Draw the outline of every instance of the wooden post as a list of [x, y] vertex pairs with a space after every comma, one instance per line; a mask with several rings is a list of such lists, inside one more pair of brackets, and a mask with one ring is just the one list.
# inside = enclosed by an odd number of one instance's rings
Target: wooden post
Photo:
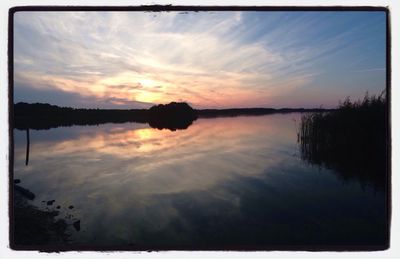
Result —
[[27, 167], [29, 161], [29, 157], [30, 141], [29, 128], [27, 128], [26, 133], [27, 139], [26, 154], [26, 163], [25, 163]]

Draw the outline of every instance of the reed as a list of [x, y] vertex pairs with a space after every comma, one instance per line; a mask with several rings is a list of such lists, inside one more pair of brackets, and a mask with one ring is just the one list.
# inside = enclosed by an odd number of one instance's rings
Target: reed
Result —
[[302, 158], [312, 163], [334, 169], [343, 179], [356, 179], [363, 184], [369, 184], [380, 190], [387, 188], [387, 172], [389, 140], [388, 135], [387, 102], [384, 91], [380, 96], [369, 96], [367, 92], [363, 100], [352, 101], [347, 97], [344, 102], [340, 103], [337, 109], [327, 112], [308, 113], [302, 116], [298, 134], [298, 137]]

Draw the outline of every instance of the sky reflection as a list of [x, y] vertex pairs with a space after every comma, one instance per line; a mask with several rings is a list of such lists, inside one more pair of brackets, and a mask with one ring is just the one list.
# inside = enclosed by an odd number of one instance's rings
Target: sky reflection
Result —
[[[78, 133], [63, 136], [64, 128], [41, 131], [31, 131], [31, 154], [29, 166], [25, 166], [25, 153], [24, 132], [15, 130], [15, 177], [22, 180], [21, 185], [35, 193], [37, 197], [34, 202], [39, 207], [45, 207], [41, 201], [55, 199], [55, 205], [61, 205], [62, 217], [71, 214], [81, 220], [81, 232], [71, 231], [72, 241], [81, 244], [122, 244], [179, 245], [268, 244], [287, 242], [331, 242], [346, 241], [380, 242], [384, 235], [385, 211], [384, 195], [373, 193], [372, 189], [363, 189], [356, 183], [342, 183], [330, 171], [305, 164], [299, 157], [296, 141], [296, 122], [298, 114], [264, 116], [208, 119], [199, 119], [186, 130], [174, 131], [143, 128], [143, 124], [110, 124], [99, 127], [73, 127], [66, 129]], [[365, 234], [364, 227], [372, 223], [376, 225], [373, 232]], [[349, 235], [344, 229], [338, 229], [339, 225], [346, 227], [354, 233]], [[41, 134], [48, 136], [47, 141], [41, 141]], [[75, 205], [73, 211], [65, 208], [70, 205]]]

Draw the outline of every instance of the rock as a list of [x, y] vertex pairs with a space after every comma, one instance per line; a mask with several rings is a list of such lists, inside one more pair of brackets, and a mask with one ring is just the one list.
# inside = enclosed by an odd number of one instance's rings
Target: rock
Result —
[[76, 221], [73, 223], [73, 225], [76, 230], [76, 231], [80, 231], [80, 220]]
[[56, 201], [54, 200], [49, 200], [51, 201], [47, 201], [47, 205], [51, 205]]
[[28, 190], [20, 186], [16, 185], [14, 185], [14, 190], [18, 191], [20, 193], [27, 198], [27, 199], [32, 200], [35, 198], [35, 194], [34, 194]]
[[56, 208], [59, 209], [62, 207], [58, 205]]
[[72, 209], [75, 207], [71, 205], [67, 208]]

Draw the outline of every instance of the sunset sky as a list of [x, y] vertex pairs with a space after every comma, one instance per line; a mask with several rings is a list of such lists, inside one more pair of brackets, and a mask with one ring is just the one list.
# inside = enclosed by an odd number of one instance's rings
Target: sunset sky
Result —
[[14, 15], [14, 102], [44, 102], [62, 106], [94, 108], [146, 108], [156, 103], [167, 103], [173, 101], [185, 101], [196, 108], [264, 107], [334, 107], [347, 96], [355, 99], [362, 98], [367, 90], [371, 94], [380, 94], [386, 87], [386, 17], [384, 12], [248, 12], [18, 12]]

